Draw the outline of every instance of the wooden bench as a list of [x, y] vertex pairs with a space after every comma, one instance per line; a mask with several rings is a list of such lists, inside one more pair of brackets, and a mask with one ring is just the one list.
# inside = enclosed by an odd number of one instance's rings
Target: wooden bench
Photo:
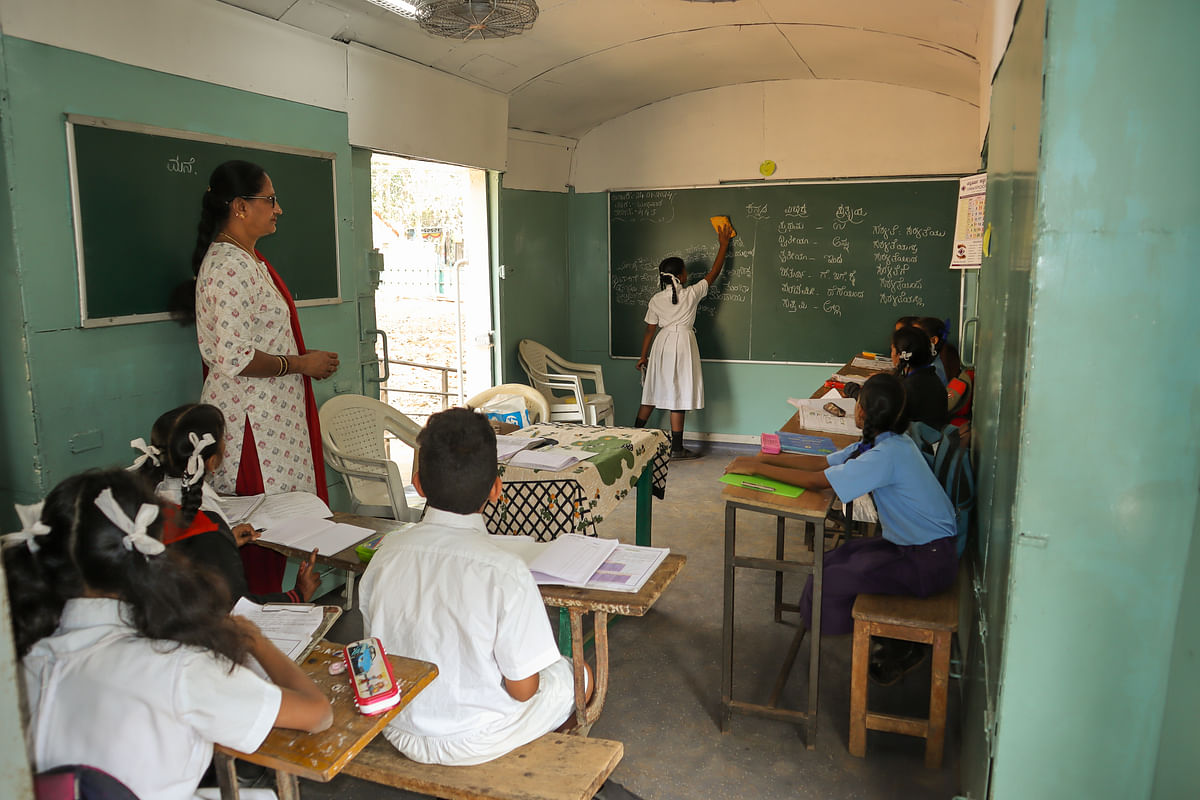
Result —
[[590, 800], [624, 756], [622, 742], [551, 732], [495, 760], [475, 766], [444, 766], [417, 763], [405, 757], [381, 735], [343, 769], [343, 773], [366, 781], [453, 800]]
[[[865, 756], [867, 729], [887, 731], [926, 739], [924, 766], [935, 768], [941, 766], [944, 750], [951, 638], [959, 624], [959, 579], [952, 588], [943, 593], [925, 598], [906, 596], [862, 594], [857, 597], [852, 613], [854, 621], [849, 736], [848, 752], [857, 757]], [[867, 708], [868, 669], [871, 635], [933, 645], [932, 670], [928, 719], [870, 712]]]

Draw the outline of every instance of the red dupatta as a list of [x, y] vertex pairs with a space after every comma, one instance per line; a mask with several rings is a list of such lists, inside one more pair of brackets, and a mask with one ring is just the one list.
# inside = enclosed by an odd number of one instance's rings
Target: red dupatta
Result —
[[[328, 493], [319, 420], [310, 378], [302, 375], [305, 403], [305, 413], [312, 452], [316, 493], [324, 502], [328, 503]], [[303, 355], [307, 352], [304, 342], [297, 310], [290, 292], [282, 279], [265, 257], [256, 250], [256, 255], [266, 267], [276, 287], [288, 306], [292, 332], [298, 348], [298, 354]], [[256, 495], [264, 491], [260, 473], [258, 479], [258, 488], [247, 493]], [[237, 492], [241, 495], [241, 471], [239, 471]], [[252, 444], [254, 437], [249, 437]], [[247, 460], [243, 457], [243, 463]]]

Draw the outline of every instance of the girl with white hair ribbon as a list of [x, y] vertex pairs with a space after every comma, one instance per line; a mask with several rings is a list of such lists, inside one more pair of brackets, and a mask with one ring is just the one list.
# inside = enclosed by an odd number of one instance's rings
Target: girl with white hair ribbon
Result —
[[257, 539], [259, 535], [250, 524], [230, 525], [220, 498], [210, 484], [211, 477], [219, 467], [224, 456], [224, 415], [218, 408], [205, 404], [186, 404], [161, 415], [152, 428], [151, 446], [159, 455], [158, 463], [144, 461], [139, 472], [156, 486], [156, 493], [164, 502], [164, 541], [195, 562], [212, 569], [224, 578], [229, 588], [231, 603], [244, 596], [258, 602], [308, 602], [318, 588], [320, 579], [314, 567], [315, 554], [301, 563], [294, 588], [289, 591], [251, 592], [238, 548]]
[[[50, 492], [36, 520], [22, 510], [24, 530], [2, 549], [8, 593], [14, 604], [13, 633], [28, 705], [27, 745], [36, 773], [69, 764], [87, 764], [115, 776], [138, 797], [183, 800], [193, 798], [216, 743], [244, 752], [254, 752], [274, 725], [313, 732], [327, 728], [332, 720], [329, 704], [319, 688], [247, 620], [230, 616], [222, 587], [188, 561], [164, 552], [160, 505], [139, 478], [120, 468], [69, 477]], [[269, 677], [265, 680], [246, 666], [252, 656]]]
[[728, 217], [714, 217], [712, 221], [717, 233], [719, 245], [712, 267], [702, 279], [688, 286], [687, 267], [680, 257], [670, 257], [662, 261], [658, 269], [660, 290], [649, 301], [641, 356], [636, 364], [636, 370], [644, 371], [642, 397], [634, 427], [645, 427], [655, 407], [670, 410], [671, 434], [671, 460], [694, 459], [699, 454], [683, 447], [683, 429], [686, 411], [704, 408], [704, 390], [698, 346], [693, 327], [699, 305], [720, 273], [732, 238], [736, 234]]

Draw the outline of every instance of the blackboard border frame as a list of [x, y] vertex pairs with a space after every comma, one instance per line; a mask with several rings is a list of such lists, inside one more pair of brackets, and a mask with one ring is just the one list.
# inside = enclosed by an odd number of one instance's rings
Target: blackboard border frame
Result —
[[176, 129], [122, 120], [67, 113], [65, 117], [67, 150], [79, 298], [80, 328], [97, 328], [174, 320], [168, 311], [143, 314], [97, 317], [88, 317], [86, 276], [74, 130], [75, 124], [194, 141], [198, 141], [315, 158], [329, 162], [333, 193], [336, 296], [295, 301], [296, 308], [340, 304], [342, 300], [341, 244], [339, 226], [336, 153], [292, 146], [249, 141], [221, 135]]
[[[607, 211], [606, 220], [608, 253], [607, 257], [608, 287], [607, 296], [608, 316], [608, 355], [611, 360], [637, 360], [636, 356], [615, 355], [612, 351], [612, 215], [611, 202], [613, 192], [681, 191], [695, 189], [748, 188], [764, 186], [821, 185], [853, 183], [914, 183], [960, 179], [974, 173], [933, 174], [890, 176], [830, 177], [809, 179], [783, 180], [750, 179], [721, 181], [717, 183], [659, 187], [633, 187], [611, 188], [606, 190]], [[842, 366], [845, 362], [775, 361], [740, 359], [715, 359], [701, 357], [700, 362], [773, 366]], [[965, 282], [960, 277], [959, 296], [960, 317]], [[965, 319], [960, 321], [960, 340], [963, 326], [967, 323]]]

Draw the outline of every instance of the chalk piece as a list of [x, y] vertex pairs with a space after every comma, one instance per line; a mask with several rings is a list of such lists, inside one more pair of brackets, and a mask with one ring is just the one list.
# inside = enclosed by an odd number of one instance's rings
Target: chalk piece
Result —
[[736, 236], [736, 231], [733, 227], [730, 218], [726, 215], [719, 215], [710, 217], [710, 221], [716, 231], [720, 234], [722, 227], [728, 227], [732, 236]]

